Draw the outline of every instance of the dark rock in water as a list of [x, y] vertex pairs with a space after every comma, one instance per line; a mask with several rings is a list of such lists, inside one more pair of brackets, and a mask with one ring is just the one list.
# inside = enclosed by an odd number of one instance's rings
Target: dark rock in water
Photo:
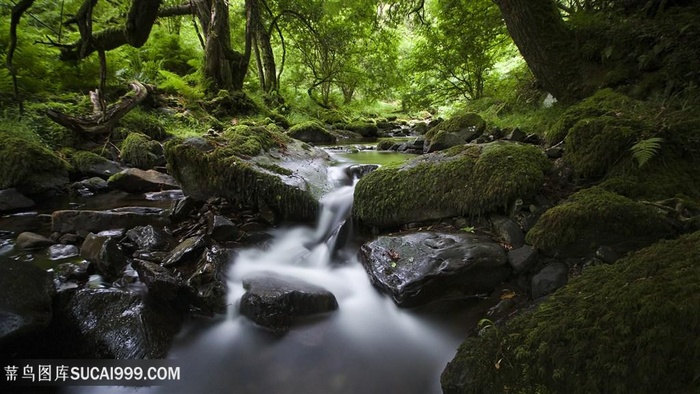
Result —
[[38, 249], [52, 245], [54, 242], [48, 238], [36, 233], [30, 232], [23, 232], [18, 235], [15, 246], [19, 249], [23, 250], [27, 250]]
[[96, 161], [93, 163], [89, 163], [83, 168], [81, 170], [85, 175], [97, 177], [102, 178], [107, 178], [112, 176], [124, 170], [124, 167], [119, 163], [114, 161], [108, 160], [102, 161]]
[[492, 291], [495, 287], [508, 277], [511, 271], [504, 249], [498, 244], [484, 237], [471, 234], [454, 234], [422, 232], [399, 236], [383, 236], [362, 246], [360, 254], [362, 262], [373, 284], [392, 297], [399, 306], [413, 306], [444, 298], [467, 297]]
[[359, 179], [365, 175], [375, 170], [380, 167], [378, 165], [370, 164], [357, 164], [349, 166], [345, 170], [345, 172], [350, 179]]
[[239, 231], [238, 226], [225, 217], [220, 215], [210, 215], [208, 218], [208, 233], [211, 237], [213, 239], [217, 241], [223, 242], [235, 240]]
[[60, 237], [58, 241], [60, 244], [67, 245], [80, 245], [83, 243], [84, 239], [78, 235], [69, 233], [68, 234], [64, 234]]
[[178, 222], [186, 219], [196, 212], [202, 206], [203, 202], [196, 200], [189, 196], [180, 199], [173, 203], [171, 211], [171, 221]]
[[175, 299], [180, 291], [185, 288], [185, 284], [169, 270], [157, 264], [151, 262], [140, 260], [134, 260], [132, 263], [133, 268], [136, 270], [141, 281], [147, 286], [150, 295], [168, 301]]
[[498, 215], [493, 215], [489, 218], [491, 223], [493, 231], [497, 235], [506, 243], [511, 245], [515, 248], [521, 248], [524, 244], [524, 235], [522, 230], [518, 224], [513, 220], [507, 217]]
[[198, 263], [196, 271], [190, 276], [187, 282], [190, 292], [190, 301], [192, 305], [200, 311], [208, 314], [215, 313], [224, 313], [226, 309], [227, 303], [226, 295], [227, 295], [226, 270], [227, 266], [233, 259], [233, 250], [221, 248], [215, 246], [207, 249]]
[[151, 225], [134, 227], [125, 233], [129, 240], [133, 242], [138, 250], [151, 251], [163, 251], [167, 252], [173, 249], [176, 243], [175, 239], [161, 228], [157, 228]]
[[89, 262], [85, 261], [79, 263], [65, 263], [59, 264], [55, 272], [56, 277], [62, 282], [73, 280], [84, 282], [88, 281], [89, 277], [94, 271], [91, 267]]
[[551, 293], [563, 286], [568, 282], [568, 275], [569, 269], [568, 265], [562, 262], [555, 262], [546, 266], [532, 278], [531, 286], [532, 298], [536, 299]]
[[84, 289], [76, 291], [69, 291], [61, 293], [53, 331], [55, 341], [60, 347], [62, 357], [73, 358], [110, 358], [121, 359], [164, 358], [181, 325], [181, 316], [166, 304], [156, 299], [116, 289]]
[[105, 236], [100, 236], [93, 234], [89, 234], [86, 238], [81, 248], [81, 256], [95, 265], [98, 272], [102, 274], [105, 278], [109, 280], [117, 278], [122, 270], [127, 264], [126, 258], [121, 250], [118, 246], [118, 241], [113, 238]]
[[61, 233], [98, 232], [105, 230], [118, 229], [130, 229], [137, 226], [153, 225], [161, 227], [169, 222], [166, 211], [158, 208], [142, 207], [127, 207], [104, 211], [74, 210], [66, 210], [56, 211], [52, 213], [52, 231]]
[[70, 188], [80, 195], [89, 195], [104, 192], [110, 189], [107, 182], [103, 179], [98, 177], [95, 177], [76, 182], [70, 185]]
[[70, 245], [56, 244], [49, 247], [48, 254], [50, 260], [58, 260], [78, 256], [80, 252], [79, 248], [74, 245]]
[[173, 266], [196, 260], [200, 257], [206, 246], [206, 242], [202, 236], [191, 237], [184, 240], [171, 251], [162, 264], [165, 266]]
[[174, 178], [169, 175], [153, 170], [149, 170], [145, 171], [137, 168], [129, 168], [109, 178], [108, 183], [110, 187], [132, 193], [157, 192], [157, 191], [179, 189], [180, 187]]
[[338, 305], [334, 295], [330, 292], [320, 287], [308, 283], [298, 279], [265, 272], [243, 279], [243, 285], [246, 292], [242, 297], [240, 303], [240, 313], [262, 326], [279, 333], [288, 331], [295, 317], [327, 312], [337, 309]]
[[30, 263], [13, 261], [0, 261], [0, 354], [9, 355], [18, 352], [23, 355], [36, 341], [45, 336], [44, 332], [48, 327], [52, 317], [52, 298], [55, 292], [51, 274]]
[[516, 273], [522, 273], [526, 272], [533, 267], [537, 260], [537, 250], [529, 245], [524, 245], [522, 247], [510, 250], [508, 253], [508, 260], [511, 266], [512, 266]]
[[12, 187], [11, 189], [0, 190], [0, 212], [5, 211], [10, 211], [25, 208], [31, 207], [35, 205], [34, 201], [28, 198]]

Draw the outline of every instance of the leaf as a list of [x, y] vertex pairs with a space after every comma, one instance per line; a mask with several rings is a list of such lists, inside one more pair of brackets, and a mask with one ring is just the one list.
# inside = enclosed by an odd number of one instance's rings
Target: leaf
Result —
[[469, 233], [474, 233], [475, 231], [475, 227], [471, 226], [467, 226], [460, 229], [461, 231]]
[[652, 137], [638, 142], [629, 149], [633, 152], [633, 158], [637, 161], [639, 169], [643, 166], [652, 158], [657, 154], [662, 142], [664, 141], [663, 138], [656, 137]]
[[501, 300], [512, 299], [516, 296], [517, 296], [516, 292], [508, 289], [504, 289], [500, 297]]

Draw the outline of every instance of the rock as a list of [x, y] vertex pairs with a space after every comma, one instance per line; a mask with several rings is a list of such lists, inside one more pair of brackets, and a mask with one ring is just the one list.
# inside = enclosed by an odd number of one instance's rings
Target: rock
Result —
[[618, 254], [613, 248], [606, 246], [601, 246], [595, 251], [595, 256], [604, 262], [608, 264], [612, 264], [619, 259], [620, 256]]
[[179, 265], [187, 262], [196, 260], [200, 257], [206, 246], [206, 243], [203, 236], [196, 236], [185, 239], [179, 243], [168, 255], [163, 262], [163, 266], [169, 267]]
[[228, 219], [220, 215], [211, 215], [208, 219], [208, 233], [215, 241], [223, 242], [235, 240], [239, 231], [238, 226], [236, 225]]
[[30, 263], [4, 260], [0, 262], [0, 353], [8, 357], [16, 352], [23, 354], [32, 353], [28, 350], [44, 337], [52, 317], [52, 298], [55, 292], [51, 274]]
[[561, 158], [563, 155], [564, 151], [563, 147], [559, 146], [555, 146], [549, 148], [545, 150], [545, 154], [546, 154], [548, 158], [554, 159]]
[[18, 235], [15, 245], [17, 249], [24, 250], [29, 250], [38, 249], [49, 246], [55, 243], [51, 240], [41, 235], [31, 232], [23, 232]]
[[535, 134], [528, 134], [523, 141], [523, 142], [528, 144], [539, 145], [543, 143], [544, 142], [542, 138], [539, 135]]
[[28, 198], [13, 188], [9, 188], [11, 189], [0, 190], [0, 212], [7, 211], [11, 211], [31, 207], [35, 205], [34, 201]]
[[67, 233], [69, 234], [64, 234], [60, 237], [58, 241], [60, 244], [67, 245], [81, 245], [85, 239], [76, 234]]
[[158, 359], [166, 356], [174, 337], [180, 329], [181, 316], [160, 300], [113, 288], [111, 289], [84, 289], [64, 292], [60, 295], [54, 334], [56, 343], [60, 348], [62, 357], [73, 358]]
[[279, 333], [287, 332], [296, 317], [304, 316], [332, 311], [338, 308], [338, 304], [333, 294], [325, 289], [292, 277], [266, 272], [244, 278], [243, 285], [246, 292], [240, 300], [240, 313], [249, 318], [259, 325]]
[[131, 264], [138, 274], [139, 278], [147, 287], [150, 295], [168, 301], [174, 300], [178, 295], [178, 293], [186, 288], [185, 284], [169, 270], [157, 264], [150, 262], [136, 259]]
[[227, 305], [227, 292], [226, 271], [234, 256], [233, 250], [221, 248], [217, 246], [210, 247], [212, 248], [207, 248], [198, 262], [195, 272], [187, 279], [187, 285], [189, 289], [189, 298], [190, 302], [194, 307], [207, 314], [218, 313], [225, 313]]
[[81, 253], [78, 247], [74, 245], [55, 244], [49, 247], [48, 254], [50, 260], [58, 260], [77, 256]]
[[518, 128], [517, 127], [512, 130], [506, 135], [505, 139], [515, 142], [522, 142], [526, 139], [526, 134]]
[[127, 264], [126, 258], [121, 250], [118, 246], [118, 241], [113, 238], [105, 236], [100, 236], [93, 234], [89, 234], [86, 238], [81, 248], [81, 256], [95, 265], [98, 272], [104, 276], [108, 280], [116, 279]]
[[564, 202], [546, 211], [539, 219], [536, 224], [527, 234], [526, 238], [528, 243], [541, 250], [544, 254], [561, 258], [576, 257], [587, 257], [593, 255], [598, 248], [603, 245], [610, 247], [618, 254], [623, 254], [650, 244], [661, 238], [669, 237], [675, 232], [664, 216], [651, 207], [597, 187], [593, 187], [575, 193]]
[[321, 124], [319, 122], [311, 121], [309, 122], [305, 122], [294, 126], [289, 129], [288, 134], [291, 137], [308, 143], [319, 144], [333, 144], [336, 142], [337, 138]]
[[484, 237], [471, 234], [455, 234], [421, 232], [399, 236], [383, 236], [363, 245], [360, 252], [362, 262], [373, 284], [383, 292], [390, 295], [399, 306], [413, 306], [448, 297], [467, 297], [490, 292], [499, 284], [508, 277], [511, 271], [504, 249], [498, 244]]
[[186, 219], [196, 212], [202, 205], [202, 201], [198, 201], [191, 197], [187, 196], [174, 202], [171, 211], [170, 219], [174, 222], [178, 222]]
[[153, 225], [159, 227], [161, 227], [168, 223], [167, 211], [158, 208], [142, 207], [127, 207], [104, 211], [76, 210], [66, 210], [56, 211], [52, 213], [52, 231], [63, 233], [96, 232], [113, 229], [130, 229], [137, 226]]
[[555, 262], [546, 266], [531, 279], [531, 291], [533, 299], [537, 299], [548, 294], [549, 294], [562, 287], [568, 282], [568, 275], [569, 269], [568, 265], [562, 262]]
[[103, 179], [99, 177], [91, 177], [93, 178], [86, 179], [79, 182], [76, 182], [71, 185], [70, 188], [77, 191], [81, 194], [80, 190], [84, 189], [91, 193], [99, 193], [104, 192], [109, 190], [110, 188], [107, 182]]
[[349, 166], [345, 170], [346, 175], [347, 173], [348, 178], [352, 180], [361, 178], [365, 175], [375, 170], [380, 167], [378, 165], [370, 164], [357, 164]]
[[[418, 122], [413, 125], [413, 133], [417, 135], [423, 135], [428, 131], [429, 125], [424, 122]], [[433, 122], [431, 122], [432, 126], [430, 127], [432, 127], [438, 124], [433, 124]]]
[[183, 145], [192, 147], [202, 152], [212, 152], [215, 148], [209, 141], [204, 138], [200, 137], [190, 137], [183, 140]]
[[160, 228], [157, 228], [151, 225], [134, 227], [125, 233], [129, 240], [133, 242], [138, 250], [151, 251], [161, 251], [168, 252], [175, 247], [176, 241], [172, 236]]
[[524, 244], [524, 235], [522, 230], [518, 224], [513, 220], [507, 217], [498, 215], [491, 215], [489, 219], [494, 233], [503, 241], [508, 244], [513, 246], [513, 248], [521, 248]]
[[357, 184], [354, 194], [353, 216], [367, 226], [382, 228], [391, 228], [411, 223], [461, 216], [476, 216], [502, 209], [518, 199], [524, 199], [534, 195], [544, 181], [544, 174], [550, 167], [550, 163], [537, 147], [504, 142], [496, 142], [482, 145], [467, 145], [444, 152], [425, 155], [410, 160], [400, 166], [389, 168], [381, 168], [366, 175]]
[[31, 196], [36, 194], [61, 192], [69, 182], [68, 173], [68, 164], [63, 160], [59, 158], [51, 151], [38, 142], [4, 134], [0, 142], [0, 190], [14, 188], [21, 194]]
[[109, 178], [108, 185], [112, 188], [125, 191], [129, 193], [140, 193], [179, 189], [180, 187], [172, 176], [153, 170], [149, 170], [145, 171], [137, 168], [129, 168]]
[[523, 245], [525, 246], [508, 251], [508, 261], [515, 271], [515, 272], [519, 274], [524, 273], [531, 269], [537, 261], [537, 250], [529, 245]]
[[467, 112], [458, 114], [430, 129], [425, 135], [425, 140], [424, 153], [432, 152], [446, 149], [450, 147], [467, 143], [480, 136], [486, 128], [486, 124], [480, 116], [474, 113]]
[[3, 230], [18, 234], [24, 232], [40, 232], [44, 233], [50, 231], [51, 215], [41, 214], [34, 212], [23, 212], [21, 213], [11, 214], [0, 217], [0, 224]]

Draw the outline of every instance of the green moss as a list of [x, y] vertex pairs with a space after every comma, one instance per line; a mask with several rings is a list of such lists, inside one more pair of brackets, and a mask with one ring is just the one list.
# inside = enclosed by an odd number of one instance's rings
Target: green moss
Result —
[[225, 90], [220, 90], [214, 98], [204, 103], [204, 107], [209, 113], [218, 118], [221, 118], [235, 116], [259, 114], [262, 110], [250, 97], [243, 92], [239, 91], [229, 92]]
[[334, 110], [327, 110], [319, 113], [319, 120], [327, 124], [333, 125], [336, 124], [343, 124], [347, 123], [347, 119], [340, 111]]
[[69, 162], [75, 171], [82, 173], [86, 173], [90, 167], [94, 166], [94, 165], [103, 163], [108, 160], [103, 157], [92, 152], [84, 151], [80, 151], [73, 153], [70, 157]]
[[316, 121], [307, 121], [294, 126], [289, 129], [288, 134], [291, 137], [305, 142], [314, 143], [336, 143], [336, 136], [326, 129], [324, 125]]
[[646, 130], [646, 126], [640, 122], [628, 119], [624, 119], [608, 116], [602, 116], [597, 118], [588, 118], [578, 121], [570, 130], [565, 140], [566, 151], [564, 157], [567, 162], [571, 164], [575, 173], [584, 178], [598, 178], [604, 176], [614, 164], [631, 156], [629, 149], [639, 137]]
[[26, 194], [32, 194], [55, 188], [68, 181], [67, 171], [69, 164], [60, 159], [50, 150], [35, 142], [11, 136], [0, 135], [0, 180], [0, 189], [15, 188]]
[[282, 175], [286, 175], [288, 176], [293, 174], [293, 171], [290, 170], [275, 164], [260, 164], [259, 162], [258, 166], [265, 169], [278, 174]]
[[500, 209], [504, 209], [516, 199], [529, 197], [540, 187], [544, 179], [544, 173], [551, 165], [540, 150], [533, 146], [508, 143], [494, 143], [481, 145], [463, 145], [447, 151], [414, 159], [399, 167], [393, 168], [382, 168], [367, 175], [360, 180], [355, 191], [354, 215], [368, 225], [379, 227], [392, 227], [411, 222], [466, 215], [478, 215]]
[[395, 143], [394, 141], [387, 139], [383, 140], [380, 140], [377, 145], [377, 150], [389, 150]]
[[284, 149], [290, 138], [279, 132], [272, 131], [265, 127], [257, 126], [253, 127], [244, 125], [239, 125], [228, 128], [222, 136], [227, 145], [226, 149], [228, 153], [242, 157], [252, 157], [268, 151], [273, 148]]
[[156, 153], [160, 148], [160, 144], [156, 141], [151, 140], [148, 136], [140, 133], [130, 133], [122, 143], [121, 146], [121, 158], [129, 165], [145, 170], [150, 169], [155, 165], [158, 160], [158, 156]]
[[571, 256], [582, 256], [591, 255], [600, 246], [609, 246], [624, 252], [648, 245], [659, 239], [673, 234], [671, 227], [664, 217], [649, 206], [605, 190], [599, 187], [593, 187], [576, 193], [563, 203], [545, 212], [535, 225], [527, 234], [526, 241], [550, 255]]
[[358, 121], [343, 125], [342, 129], [346, 130], [351, 131], [360, 135], [364, 138], [373, 138], [378, 136], [378, 127], [374, 121]]
[[700, 231], [672, 241], [662, 241], [622, 259], [617, 264], [592, 267], [543, 302], [533, 312], [526, 312], [512, 320], [504, 327], [485, 330], [480, 337], [467, 339], [441, 376], [444, 393], [489, 393], [504, 392], [527, 393], [688, 393], [700, 391], [700, 382], [698, 378], [700, 346], [697, 335], [700, 330], [700, 245]]
[[128, 113], [126, 116], [119, 121], [119, 125], [123, 127], [131, 133], [141, 133], [155, 140], [164, 140], [167, 136], [163, 122], [158, 116], [137, 108]]
[[466, 143], [481, 135], [486, 128], [486, 124], [482, 118], [477, 114], [472, 112], [461, 112], [456, 114], [449, 119], [440, 123], [426, 132], [425, 137], [425, 142], [430, 151], [442, 150], [452, 146]]
[[581, 120], [603, 116], [627, 118], [632, 119], [638, 119], [644, 111], [644, 104], [614, 91], [610, 89], [600, 89], [595, 94], [568, 108], [560, 118], [545, 134], [548, 144], [553, 145], [563, 141], [571, 128]]

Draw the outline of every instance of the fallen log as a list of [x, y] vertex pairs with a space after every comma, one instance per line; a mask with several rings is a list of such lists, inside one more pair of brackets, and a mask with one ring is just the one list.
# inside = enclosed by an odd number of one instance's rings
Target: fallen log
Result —
[[99, 134], [105, 134], [111, 131], [118, 121], [124, 116], [148, 95], [149, 91], [149, 87], [137, 81], [134, 81], [129, 84], [132, 89], [132, 91], [121, 97], [116, 103], [109, 105], [105, 111], [97, 111], [88, 116], [71, 116], [50, 108], [46, 113], [49, 118], [55, 122], [63, 126], [82, 133]]

